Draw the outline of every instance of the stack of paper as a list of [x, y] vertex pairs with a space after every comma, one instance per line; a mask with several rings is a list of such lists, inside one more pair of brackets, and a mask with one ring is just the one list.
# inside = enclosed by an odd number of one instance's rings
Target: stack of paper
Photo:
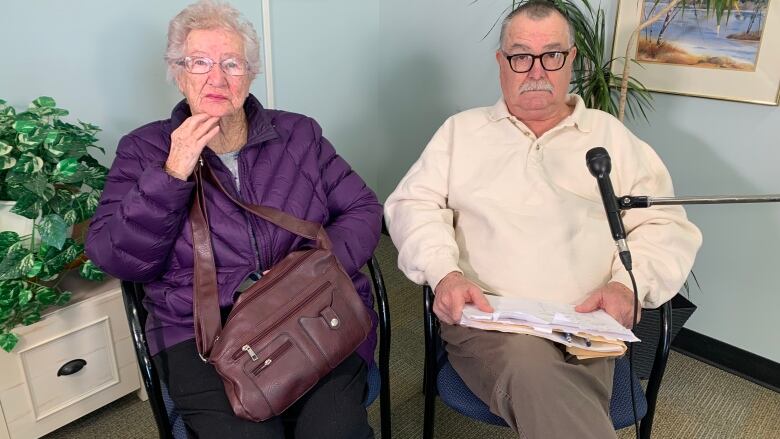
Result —
[[508, 298], [487, 294], [486, 297], [494, 309], [493, 313], [482, 312], [469, 303], [465, 308], [459, 324], [480, 329], [532, 335], [548, 339], [566, 346], [568, 352], [581, 359], [611, 356], [621, 356], [626, 350], [625, 342], [641, 341], [630, 331], [601, 309], [590, 313], [579, 313], [574, 310], [574, 305], [552, 303], [520, 298]]

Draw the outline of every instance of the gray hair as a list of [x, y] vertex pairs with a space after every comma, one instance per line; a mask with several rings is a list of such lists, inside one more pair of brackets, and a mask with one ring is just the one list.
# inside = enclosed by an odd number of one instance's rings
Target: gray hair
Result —
[[507, 27], [514, 17], [520, 15], [525, 16], [535, 21], [546, 18], [555, 12], [562, 17], [567, 23], [569, 32], [569, 45], [572, 46], [575, 44], [575, 30], [573, 24], [566, 14], [556, 7], [552, 1], [548, 0], [529, 0], [513, 10], [506, 16], [502, 22], [499, 41], [500, 48], [503, 48], [505, 40]]
[[168, 66], [167, 75], [169, 80], [174, 79], [183, 67], [176, 63], [185, 56], [186, 40], [190, 30], [222, 29], [236, 33], [243, 40], [244, 56], [248, 63], [250, 72], [250, 78], [254, 79], [260, 71], [259, 39], [253, 25], [236, 9], [229, 4], [211, 0], [201, 0], [196, 3], [189, 5], [170, 21], [168, 31], [168, 39], [165, 57]]

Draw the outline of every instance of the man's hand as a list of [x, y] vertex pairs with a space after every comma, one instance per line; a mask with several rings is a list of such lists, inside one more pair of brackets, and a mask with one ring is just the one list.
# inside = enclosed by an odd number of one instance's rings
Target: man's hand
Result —
[[463, 308], [466, 303], [473, 303], [480, 310], [484, 312], [494, 312], [486, 298], [481, 288], [469, 280], [459, 272], [449, 272], [438, 284], [435, 289], [435, 295], [433, 307], [434, 312], [442, 322], [452, 325], [460, 321]]
[[[605, 286], [594, 291], [580, 304], [575, 307], [575, 311], [585, 313], [594, 311], [598, 309], [602, 309], [614, 318], [625, 327], [630, 328], [633, 316], [634, 292], [621, 283], [617, 282], [610, 282]], [[637, 324], [641, 316], [641, 308], [637, 310]]]
[[165, 164], [165, 170], [169, 175], [185, 181], [193, 171], [201, 152], [208, 143], [219, 131], [219, 117], [215, 117], [202, 113], [188, 118], [175, 130], [171, 134], [171, 145], [168, 158]]

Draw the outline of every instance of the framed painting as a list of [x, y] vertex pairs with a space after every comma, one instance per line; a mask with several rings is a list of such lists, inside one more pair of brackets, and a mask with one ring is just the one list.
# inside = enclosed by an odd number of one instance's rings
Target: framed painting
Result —
[[[638, 61], [630, 64], [630, 74], [651, 91], [771, 105], [777, 105], [780, 98], [780, 0], [734, 0], [730, 11], [725, 11], [718, 25], [714, 11], [706, 11], [707, 0], [688, 0], [681, 2], [655, 22], [641, 31], [632, 46], [629, 58]], [[629, 41], [639, 25], [668, 5], [667, 0], [623, 0], [618, 3], [613, 51], [613, 57], [624, 57]], [[622, 74], [623, 59], [613, 62], [613, 72]]]

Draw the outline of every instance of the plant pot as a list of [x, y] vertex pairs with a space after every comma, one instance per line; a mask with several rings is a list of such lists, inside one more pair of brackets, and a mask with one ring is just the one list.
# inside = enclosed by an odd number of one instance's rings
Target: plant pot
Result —
[[15, 201], [0, 201], [0, 232], [5, 231], [12, 231], [21, 236], [30, 235], [33, 229], [33, 220], [24, 217], [11, 212], [16, 203]]
[[[647, 379], [650, 374], [658, 345], [660, 330], [660, 309], [647, 309], [642, 311], [640, 323], [635, 328], [635, 335], [643, 341], [634, 344], [633, 350], [633, 365], [634, 371], [640, 379]], [[671, 299], [672, 311], [671, 338], [674, 339], [680, 330], [696, 309], [697, 307], [685, 297], [679, 293]]]

